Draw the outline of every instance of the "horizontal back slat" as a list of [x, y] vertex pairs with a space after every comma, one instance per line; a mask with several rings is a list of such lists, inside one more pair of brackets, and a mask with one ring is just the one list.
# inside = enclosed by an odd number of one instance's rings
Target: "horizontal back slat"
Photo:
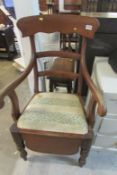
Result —
[[99, 26], [99, 21], [95, 18], [88, 17], [86, 16], [72, 15], [54, 14], [52, 15], [42, 15], [25, 17], [18, 20], [17, 24], [22, 33], [23, 37], [28, 36], [34, 35], [34, 34], [39, 32], [50, 33], [56, 32], [65, 33], [78, 33], [88, 38], [93, 38], [95, 32]]
[[36, 52], [36, 58], [49, 57], [58, 57], [65, 58], [69, 58], [72, 59], [70, 58], [74, 59], [78, 60], [77, 59], [79, 60], [80, 58], [80, 54], [78, 53], [67, 51], [46, 51], [42, 52]]
[[47, 71], [42, 71], [38, 72], [38, 76], [46, 76], [55, 77], [55, 76], [59, 78], [60, 77], [61, 78], [62, 76], [62, 80], [64, 77], [66, 79], [73, 80], [78, 79], [79, 75], [79, 74], [71, 72], [59, 71], [55, 71], [45, 70]]

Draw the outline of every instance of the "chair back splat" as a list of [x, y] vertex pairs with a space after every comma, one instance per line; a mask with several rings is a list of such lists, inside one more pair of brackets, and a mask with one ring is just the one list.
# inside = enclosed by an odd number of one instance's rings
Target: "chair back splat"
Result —
[[[82, 166], [85, 164], [86, 158], [90, 149], [93, 136], [93, 127], [95, 120], [95, 109], [100, 116], [104, 116], [106, 112], [101, 94], [93, 83], [88, 73], [85, 63], [86, 39], [93, 39], [94, 35], [97, 30], [99, 26], [99, 22], [96, 18], [84, 17], [79, 16], [75, 15], [55, 15], [47, 15], [33, 16], [25, 17], [19, 20], [17, 24], [21, 32], [23, 37], [29, 37], [31, 44], [32, 58], [28, 66], [21, 76], [7, 87], [3, 91], [0, 95], [0, 107], [2, 108], [4, 105], [4, 97], [9, 96], [11, 100], [13, 109], [13, 118], [15, 122], [11, 127], [10, 130], [22, 158], [26, 160], [27, 154], [25, 147], [35, 151], [47, 153], [62, 154], [73, 154], [78, 152], [80, 147], [80, 154], [79, 165]], [[64, 34], [73, 34], [80, 35], [82, 38], [81, 48], [79, 52], [73, 52], [73, 50], [48, 51], [38, 52], [36, 51], [35, 40], [35, 34], [40, 32], [47, 33], [51, 33], [58, 32]], [[77, 93], [55, 92], [39, 92], [38, 78], [43, 76], [52, 77], [57, 77], [62, 84], [62, 80], [69, 84], [73, 81], [78, 81]], [[18, 97], [16, 95], [15, 89], [28, 75], [33, 69], [34, 71], [34, 91], [35, 93], [31, 99], [22, 112], [20, 112], [19, 105]], [[38, 70], [37, 60], [45, 57], [57, 57], [54, 63], [54, 68], [47, 70], [42, 71]], [[86, 111], [81, 94], [83, 86], [82, 80], [84, 80], [90, 90], [91, 96], [87, 110]], [[79, 70], [78, 72], [71, 68], [71, 64], [74, 68], [74, 62], [79, 63]], [[69, 41], [68, 43], [69, 47], [70, 45]]]

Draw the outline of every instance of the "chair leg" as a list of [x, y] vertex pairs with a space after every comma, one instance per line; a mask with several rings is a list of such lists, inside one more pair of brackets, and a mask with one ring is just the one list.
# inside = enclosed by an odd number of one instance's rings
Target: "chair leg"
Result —
[[72, 92], [72, 81], [71, 81], [67, 83], [67, 92], [70, 93]]
[[53, 92], [53, 81], [51, 80], [49, 80], [49, 91], [52, 92]]
[[79, 161], [79, 165], [81, 168], [84, 164], [85, 166], [87, 156], [88, 156], [91, 146], [92, 142], [92, 139], [85, 139], [87, 140], [83, 140], [81, 147], [80, 156]]
[[19, 132], [17, 127], [16, 124], [14, 124], [10, 127], [10, 131], [13, 139], [16, 145], [19, 152], [20, 152], [20, 156], [25, 160], [27, 160], [27, 151], [26, 153], [24, 142], [22, 138], [20, 133]]

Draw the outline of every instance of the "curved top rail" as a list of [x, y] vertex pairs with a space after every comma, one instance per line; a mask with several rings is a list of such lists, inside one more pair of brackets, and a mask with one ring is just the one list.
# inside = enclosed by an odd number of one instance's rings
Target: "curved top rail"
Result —
[[24, 17], [18, 20], [17, 25], [20, 30], [21, 30], [23, 37], [28, 36], [34, 35], [34, 34], [39, 32], [50, 33], [56, 32], [67, 33], [79, 33], [79, 34], [88, 38], [93, 38], [95, 33], [97, 30], [99, 26], [99, 22], [98, 19], [90, 17], [85, 16], [73, 15], [54, 14], [52, 15], [44, 15], [32, 16]]

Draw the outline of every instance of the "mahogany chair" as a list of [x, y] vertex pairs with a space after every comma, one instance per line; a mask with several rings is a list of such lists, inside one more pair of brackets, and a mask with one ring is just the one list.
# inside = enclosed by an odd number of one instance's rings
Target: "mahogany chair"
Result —
[[[92, 141], [93, 135], [93, 127], [95, 119], [95, 110], [100, 116], [104, 116], [106, 112], [101, 94], [96, 88], [89, 76], [85, 63], [86, 38], [92, 39], [96, 30], [99, 26], [98, 20], [94, 18], [77, 16], [71, 15], [42, 15], [40, 16], [35, 16], [25, 17], [19, 20], [17, 24], [22, 33], [22, 37], [29, 37], [31, 42], [32, 50], [32, 58], [28, 66], [19, 78], [8, 86], [4, 90], [0, 95], [0, 107], [2, 108], [4, 105], [4, 97], [7, 96], [10, 98], [12, 105], [12, 116], [14, 120], [14, 124], [11, 126], [10, 131], [20, 153], [21, 157], [25, 160], [27, 159], [27, 153], [25, 147], [38, 152], [60, 154], [72, 154], [76, 153], [80, 151], [79, 165], [82, 166], [84, 165], [90, 149]], [[82, 40], [81, 53], [74, 53], [67, 51], [52, 51], [36, 52], [35, 45], [34, 35], [38, 32], [51, 33], [56, 31], [67, 34], [74, 32], [79, 33], [83, 38]], [[66, 77], [72, 80], [78, 79], [78, 85], [77, 94], [62, 93], [48, 92], [39, 92], [38, 78], [42, 76], [61, 76]], [[51, 71], [47, 70], [38, 72], [37, 64], [37, 60], [48, 56], [55, 56], [67, 59], [72, 59], [75, 61], [80, 60], [80, 68], [79, 73], [59, 71]], [[34, 70], [34, 94], [33, 96], [23, 111], [20, 111], [19, 105], [18, 98], [15, 91], [16, 87], [25, 79], [32, 70]], [[91, 96], [89, 102], [87, 110], [85, 110], [83, 100], [81, 94], [82, 82], [84, 78], [91, 92]]]

